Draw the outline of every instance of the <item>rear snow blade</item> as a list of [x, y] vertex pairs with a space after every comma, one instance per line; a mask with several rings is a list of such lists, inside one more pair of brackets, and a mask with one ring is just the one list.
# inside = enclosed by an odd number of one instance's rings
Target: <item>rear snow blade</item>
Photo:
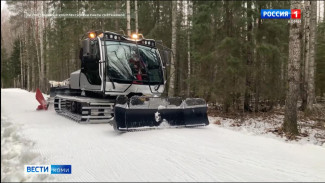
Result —
[[207, 107], [206, 103], [204, 99], [196, 98], [190, 98], [183, 100], [177, 97], [169, 98], [158, 98], [138, 96], [133, 96], [129, 101], [123, 100], [123, 102], [117, 102], [114, 113], [115, 119], [115, 124], [114, 128], [119, 131], [130, 131], [130, 130], [156, 127], [160, 126], [163, 121], [165, 125], [168, 122], [168, 126], [175, 127], [182, 126], [186, 127], [199, 126], [204, 126], [209, 124], [207, 116]]
[[37, 108], [37, 110], [41, 110], [43, 109], [47, 110], [48, 106], [46, 100], [45, 101], [44, 97], [39, 88], [37, 88], [36, 93], [36, 99], [40, 104]]

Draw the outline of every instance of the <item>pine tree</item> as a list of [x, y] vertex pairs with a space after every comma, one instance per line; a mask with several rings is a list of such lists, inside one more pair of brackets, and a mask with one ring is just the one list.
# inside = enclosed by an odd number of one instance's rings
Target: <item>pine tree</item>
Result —
[[[11, 78], [13, 78], [13, 82], [14, 81], [18, 79], [19, 79], [20, 73], [21, 64], [20, 55], [20, 41], [18, 36], [14, 41], [13, 50], [11, 54], [9, 61], [9, 71], [8, 76]], [[12, 84], [11, 86], [13, 86]]]
[[244, 100], [244, 110], [247, 111], [252, 111], [250, 107], [251, 96], [252, 86], [252, 73], [253, 55], [253, 31], [253, 21], [252, 12], [253, 14], [252, 6], [252, 2], [248, 0], [247, 5], [247, 43], [246, 53], [247, 55], [247, 59], [246, 66], [247, 64], [246, 71], [246, 84]]
[[[300, 54], [300, 38], [301, 40], [300, 31], [300, 25], [296, 22], [290, 24], [289, 50], [288, 69], [288, 88], [286, 97], [285, 116], [283, 126], [284, 132], [296, 135], [298, 134], [297, 121], [297, 105], [299, 86], [299, 80]], [[300, 1], [291, 1], [291, 9], [300, 9]]]
[[2, 88], [7, 87], [9, 87], [10, 78], [9, 75], [9, 70], [8, 57], [7, 52], [3, 44], [2, 31], [1, 33], [1, 86]]
[[305, 12], [303, 16], [304, 22], [304, 61], [303, 68], [304, 66], [303, 77], [304, 75], [303, 79], [302, 98], [302, 102], [301, 109], [304, 110], [306, 109], [308, 94], [307, 96], [308, 81], [309, 73], [308, 75], [309, 69], [310, 51], [309, 47], [310, 43], [310, 1], [305, 1], [304, 4], [304, 8]]
[[324, 97], [325, 91], [325, 47], [325, 20], [318, 25], [317, 34], [317, 39], [315, 61], [317, 66], [316, 69], [315, 79], [316, 85], [316, 92], [317, 96]]
[[[289, 48], [289, 27], [286, 21], [280, 20], [266, 20], [260, 19], [260, 9], [290, 9], [290, 1], [192, 1], [184, 2], [162, 1], [121, 1], [117, 2], [103, 1], [45, 1], [45, 2], [27, 1], [7, 1], [10, 11], [16, 11], [11, 15], [10, 27], [13, 31], [12, 35], [7, 35], [9, 29], [7, 25], [5, 39], [6, 45], [1, 48], [7, 55], [7, 64], [11, 63], [12, 43], [8, 41], [10, 36], [19, 37], [19, 53], [20, 63], [18, 68], [19, 72], [17, 78], [6, 77], [6, 71], [2, 69], [2, 86], [7, 87], [19, 84], [29, 90], [33, 90], [37, 87], [46, 87], [48, 80], [62, 80], [68, 78], [71, 72], [80, 68], [80, 62], [78, 57], [81, 37], [90, 30], [105, 30], [116, 31], [129, 29], [127, 19], [121, 18], [76, 18], [24, 17], [24, 12], [31, 14], [44, 12], [56, 14], [65, 13], [100, 13], [112, 10], [117, 13], [125, 13], [127, 5], [137, 10], [134, 18], [129, 17], [130, 27], [138, 25], [138, 32], [143, 34], [147, 38], [163, 40], [164, 44], [173, 49], [175, 56], [168, 71], [175, 70], [169, 73], [168, 86], [165, 91], [173, 90], [173, 95], [203, 97], [209, 102], [223, 103], [223, 110], [269, 111], [276, 104], [284, 104], [286, 96], [287, 78], [287, 67]], [[318, 68], [314, 67], [316, 84], [314, 92], [317, 97], [324, 93], [324, 61], [322, 24], [318, 23], [315, 41], [315, 62]], [[309, 78], [310, 68], [307, 64], [310, 57], [305, 51], [309, 46], [308, 31], [306, 27], [301, 47], [302, 63], [301, 77], [305, 77], [305, 84], [311, 84], [313, 79]], [[308, 23], [306, 15], [308, 11], [302, 10], [304, 23]], [[307, 86], [302, 85], [301, 91], [307, 91]], [[179, 12], [172, 13], [177, 4]], [[2, 66], [6, 64], [2, 61]], [[303, 100], [307, 105], [307, 100]]]
[[311, 6], [310, 29], [310, 51], [310, 55], [308, 67], [308, 80], [307, 95], [308, 93], [307, 102], [307, 110], [310, 111], [311, 111], [313, 107], [313, 103], [315, 102], [315, 45], [316, 31], [317, 21], [316, 23], [317, 15], [317, 1], [311, 1]]

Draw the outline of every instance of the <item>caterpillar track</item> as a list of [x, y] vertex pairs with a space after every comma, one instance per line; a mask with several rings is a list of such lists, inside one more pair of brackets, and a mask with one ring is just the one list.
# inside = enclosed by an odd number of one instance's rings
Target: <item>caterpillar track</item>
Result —
[[54, 108], [57, 113], [61, 115], [69, 118], [79, 123], [108, 123], [114, 116], [114, 108], [115, 100], [90, 98], [79, 96], [68, 96], [56, 95], [54, 98]]

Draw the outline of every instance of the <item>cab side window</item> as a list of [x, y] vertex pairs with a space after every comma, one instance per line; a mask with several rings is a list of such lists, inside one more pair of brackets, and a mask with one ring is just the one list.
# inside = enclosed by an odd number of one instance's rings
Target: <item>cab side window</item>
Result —
[[82, 63], [82, 71], [86, 76], [88, 80], [89, 83], [93, 85], [99, 85], [101, 84], [101, 80], [99, 74], [99, 67], [100, 53], [99, 44], [97, 40], [91, 41], [90, 52], [91, 53], [89, 57], [83, 57]]

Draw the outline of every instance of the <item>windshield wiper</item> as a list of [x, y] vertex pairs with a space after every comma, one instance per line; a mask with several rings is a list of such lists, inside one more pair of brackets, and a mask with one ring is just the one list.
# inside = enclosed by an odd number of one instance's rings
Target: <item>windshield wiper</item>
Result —
[[150, 70], [153, 69], [159, 69], [161, 67], [158, 65], [152, 65], [154, 66], [150, 66], [146, 67]]

